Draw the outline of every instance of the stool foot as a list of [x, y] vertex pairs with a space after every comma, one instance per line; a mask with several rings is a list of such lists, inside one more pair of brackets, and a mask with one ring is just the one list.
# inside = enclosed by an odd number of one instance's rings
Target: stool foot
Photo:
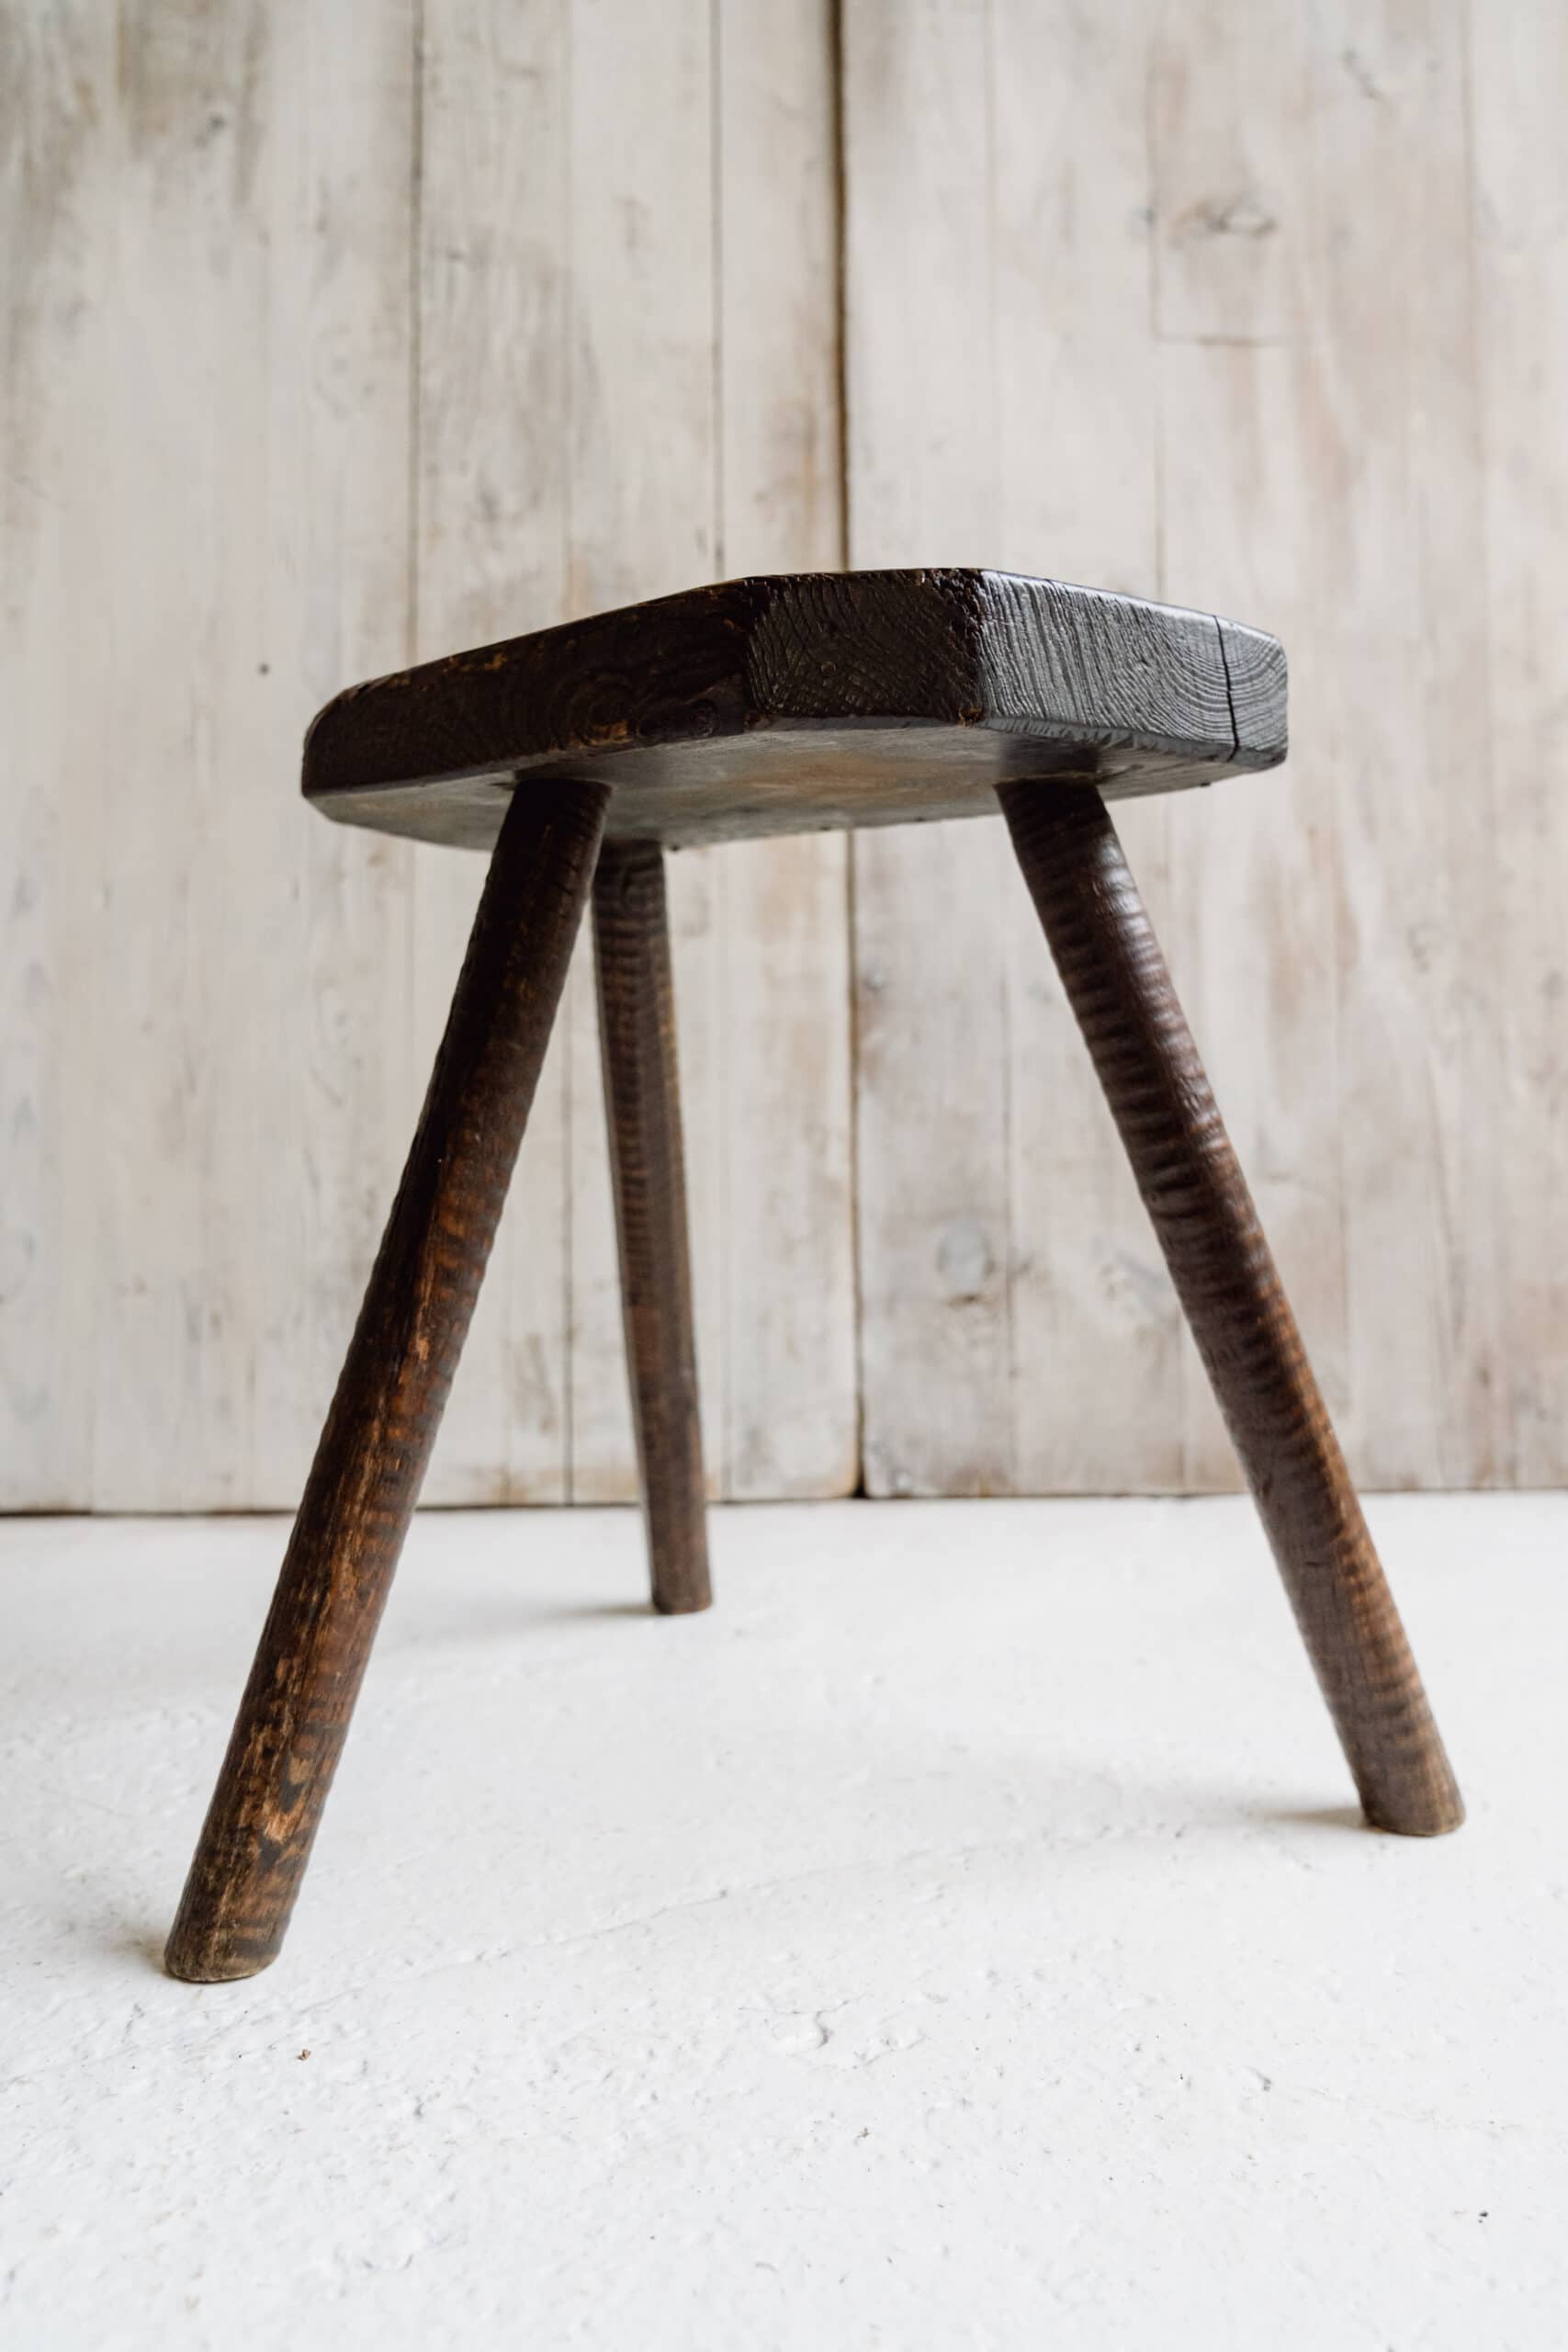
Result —
[[664, 1614], [698, 1611], [711, 1605], [704, 1475], [671, 978], [662, 852], [656, 842], [604, 842], [593, 888], [593, 922], [603, 1065], [618, 1238], [626, 1351], [654, 1604]]
[[1463, 1807], [1402, 1626], [1251, 1200], [1122, 848], [1098, 792], [1089, 787], [1020, 782], [998, 792], [1017, 855], [1268, 1534], [1370, 1824], [1410, 1836], [1442, 1834], [1461, 1823]]
[[303, 1498], [272, 1605], [164, 1957], [171, 1974], [199, 1983], [247, 1977], [276, 1958], [287, 1928], [457, 1363], [533, 1098], [591, 882], [609, 794], [599, 785], [527, 784], [515, 790], [492, 859], [423, 1108]]

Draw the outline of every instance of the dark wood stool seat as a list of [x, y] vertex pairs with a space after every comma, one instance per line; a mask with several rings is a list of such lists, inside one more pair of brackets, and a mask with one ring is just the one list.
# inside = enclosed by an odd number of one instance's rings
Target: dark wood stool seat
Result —
[[171, 1972], [201, 1982], [251, 1974], [280, 1949], [472, 1311], [584, 909], [592, 897], [629, 1369], [656, 1607], [673, 1614], [710, 1599], [662, 851], [767, 833], [1001, 813], [1258, 1508], [1370, 1822], [1414, 1836], [1454, 1828], [1463, 1811], [1406, 1642], [1253, 1207], [1104, 803], [1276, 765], [1286, 753], [1284, 655], [1272, 637], [1216, 617], [1043, 580], [966, 569], [749, 578], [482, 648], [347, 690], [321, 712], [307, 739], [303, 789], [332, 818], [493, 854], [424, 1108], [313, 1467], [167, 1951]]
[[303, 790], [333, 818], [457, 846], [491, 849], [515, 781], [588, 775], [615, 788], [605, 835], [675, 846], [769, 834], [996, 813], [995, 788], [1010, 779], [1055, 776], [1094, 782], [1106, 798], [1201, 784], [1230, 769], [1269, 768], [1285, 757], [1285, 663], [1277, 639], [1213, 616], [1052, 582], [973, 570], [760, 577], [704, 588], [480, 649], [347, 690], [321, 711], [307, 738]]

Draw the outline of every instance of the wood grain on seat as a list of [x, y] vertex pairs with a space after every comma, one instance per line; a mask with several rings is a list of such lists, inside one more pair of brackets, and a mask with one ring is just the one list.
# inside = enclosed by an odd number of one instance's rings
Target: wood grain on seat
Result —
[[576, 774], [612, 786], [607, 833], [679, 845], [729, 838], [993, 813], [998, 784], [1034, 776], [1084, 779], [1109, 798], [1198, 785], [1229, 770], [1270, 768], [1285, 757], [1285, 661], [1277, 639], [1213, 616], [1049, 581], [984, 571], [946, 569], [757, 577], [705, 587], [463, 653], [348, 689], [322, 709], [307, 737], [304, 793], [333, 818], [440, 842], [489, 850], [515, 783]]

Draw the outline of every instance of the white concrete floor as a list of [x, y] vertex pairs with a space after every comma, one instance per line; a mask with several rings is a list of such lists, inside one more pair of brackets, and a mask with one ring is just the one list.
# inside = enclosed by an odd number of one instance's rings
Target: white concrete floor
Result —
[[288, 1951], [250, 1984], [197, 1990], [164, 1978], [156, 1959], [276, 1566], [279, 1522], [14, 1521], [0, 1527], [5, 1640], [6, 2090], [0, 2120], [0, 2338], [10, 2352], [486, 2347], [1068, 2347], [1070, 2352], [1533, 2352], [1568, 2343], [1563, 1651], [1567, 1498], [1389, 1499], [1371, 1508], [1472, 1812], [1459, 1837], [1427, 1844], [1365, 1833], [1248, 1508], [1241, 1502], [831, 1506], [716, 1513], [716, 1611], [664, 1623], [641, 1609], [640, 1531], [630, 1513], [426, 1515], [416, 1527]]

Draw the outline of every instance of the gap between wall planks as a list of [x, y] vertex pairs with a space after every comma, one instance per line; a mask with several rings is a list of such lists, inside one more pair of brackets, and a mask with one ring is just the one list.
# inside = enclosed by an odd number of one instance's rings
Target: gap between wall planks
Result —
[[[1118, 815], [1359, 1478], [1369, 1485], [1461, 1486], [1562, 1477], [1568, 1458], [1562, 927], [1561, 639], [1529, 589], [1562, 508], [1561, 342], [1531, 324], [1536, 267], [1562, 277], [1567, 209], [1544, 98], [1564, 36], [1542, 0], [1497, 17], [1440, 0], [1322, 8], [1143, 0], [1092, 13], [1056, 0], [845, 0], [851, 561], [991, 560], [1165, 594], [1277, 628], [1292, 653], [1292, 761], [1284, 776]], [[854, 845], [866, 1478], [875, 1493], [1231, 1485], [1235, 1467], [1127, 1185], [1103, 1155], [1103, 1120], [1004, 865], [987, 841], [860, 838]]]
[[[222, 5], [6, 11], [19, 136], [9, 147], [19, 345], [7, 382], [7, 636], [20, 747], [17, 919], [7, 932], [5, 1501], [17, 1508], [289, 1508], [297, 1498], [419, 1103], [481, 869], [324, 826], [297, 797], [299, 746], [308, 716], [340, 684], [450, 647], [735, 569], [831, 566], [840, 560], [831, 40], [826, 0], [784, 11], [682, 0], [659, 15], [583, 0], [535, 6]], [[733, 1495], [840, 1493], [856, 1478], [844, 849], [832, 839], [677, 860], [672, 876], [710, 1447], [716, 1487]], [[630, 1493], [633, 1477], [591, 1000], [581, 969], [429, 1498], [544, 1500]]]

